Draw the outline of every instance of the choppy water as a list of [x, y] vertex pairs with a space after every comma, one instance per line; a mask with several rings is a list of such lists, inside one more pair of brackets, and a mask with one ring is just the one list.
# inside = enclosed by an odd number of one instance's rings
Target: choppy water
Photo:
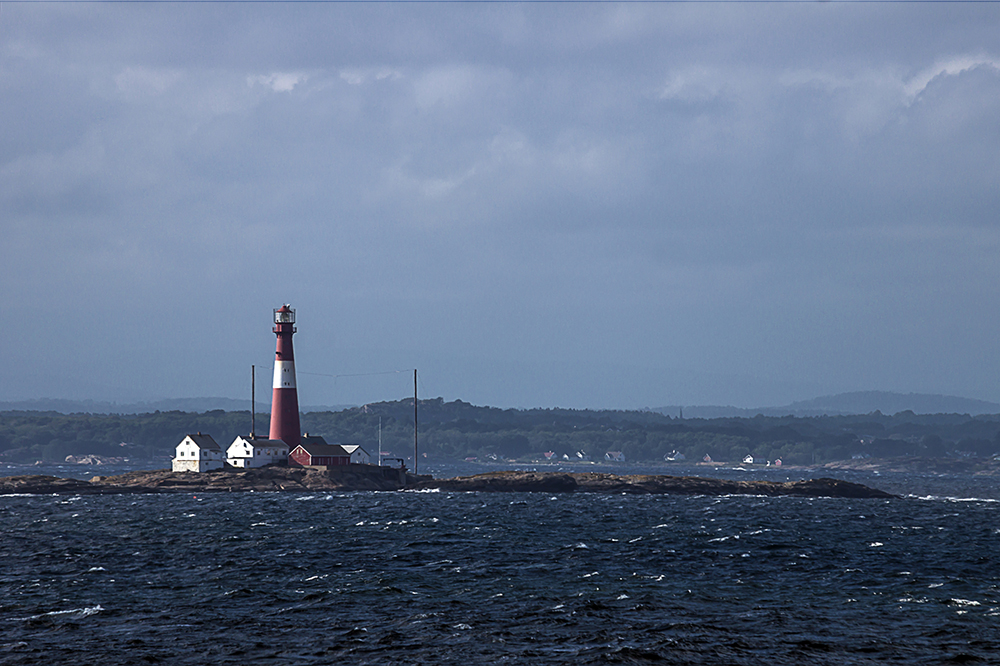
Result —
[[506, 494], [399, 493], [170, 495], [79, 497], [0, 497], [0, 664], [215, 664], [438, 663], [893, 664], [996, 663], [1000, 646], [1000, 502], [987, 497], [991, 482], [967, 479], [977, 493], [960, 499], [938, 478], [946, 493], [895, 500]]

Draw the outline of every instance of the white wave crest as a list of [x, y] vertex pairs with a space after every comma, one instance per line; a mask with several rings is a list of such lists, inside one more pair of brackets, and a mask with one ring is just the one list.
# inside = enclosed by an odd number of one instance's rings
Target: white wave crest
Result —
[[96, 614], [105, 610], [99, 605], [95, 606], [59, 611], [53, 611], [23, 618], [17, 618], [16, 621], [27, 621], [40, 619], [48, 617], [64, 617], [74, 619], [79, 619]]

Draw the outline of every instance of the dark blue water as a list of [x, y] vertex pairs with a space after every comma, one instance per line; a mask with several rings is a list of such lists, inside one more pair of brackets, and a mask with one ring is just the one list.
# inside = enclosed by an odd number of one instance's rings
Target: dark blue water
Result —
[[857, 664], [997, 663], [1000, 646], [1000, 504], [989, 496], [995, 485], [988, 479], [914, 478], [912, 496], [896, 500], [512, 494], [389, 493], [173, 495], [77, 497], [40, 496], [0, 497], [0, 658], [1, 664], [187, 664], [470, 663]]

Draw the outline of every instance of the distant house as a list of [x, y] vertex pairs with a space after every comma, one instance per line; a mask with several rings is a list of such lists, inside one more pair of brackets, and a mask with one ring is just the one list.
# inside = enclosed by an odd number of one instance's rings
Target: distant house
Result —
[[754, 459], [752, 455], [748, 454], [748, 455], [744, 457], [743, 462], [745, 464], [754, 464]]
[[203, 472], [224, 469], [224, 455], [221, 448], [210, 435], [204, 435], [200, 433], [186, 435], [182, 441], [177, 445], [171, 467], [174, 472], [190, 471], [195, 472]]
[[322, 437], [314, 436], [302, 436], [300, 444], [288, 454], [288, 463], [292, 466], [343, 466], [351, 463], [351, 453], [345, 450], [343, 446], [327, 444]]
[[684, 454], [675, 450], [670, 453], [665, 455], [663, 460], [674, 462], [679, 461], [683, 461], [687, 458]]
[[339, 445], [350, 455], [350, 464], [370, 464], [370, 456], [368, 452], [359, 445], [355, 444], [343, 444]]
[[577, 459], [581, 461], [590, 461], [590, 457], [586, 452], [582, 451], [578, 451], [576, 454]]
[[549, 452], [544, 452], [543, 455], [546, 460], [552, 460], [556, 455], [556, 453], [552, 451], [547, 451]]
[[227, 450], [227, 462], [233, 467], [245, 469], [262, 467], [274, 464], [287, 464], [288, 454], [288, 447], [285, 441], [237, 436]]
[[621, 462], [625, 462], [625, 457], [623, 452], [619, 451], [608, 451], [605, 455], [605, 460], [610, 461]]

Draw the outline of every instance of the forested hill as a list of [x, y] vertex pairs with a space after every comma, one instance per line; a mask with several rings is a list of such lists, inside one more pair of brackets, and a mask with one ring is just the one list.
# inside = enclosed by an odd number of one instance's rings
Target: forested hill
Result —
[[[680, 419], [648, 411], [614, 411], [547, 409], [517, 410], [475, 406], [462, 401], [446, 402], [439, 398], [419, 401], [419, 450], [429, 458], [538, 459], [548, 452], [577, 459], [578, 452], [592, 459], [602, 459], [608, 451], [622, 451], [628, 461], [659, 460], [676, 450], [690, 460], [738, 461], [748, 454], [760, 459], [802, 464], [847, 459], [857, 456], [890, 457], [906, 455], [988, 457], [1000, 452], [1000, 415], [935, 414], [919, 415], [907, 411], [888, 416], [879, 412], [856, 416], [779, 417], [759, 415], [747, 418]], [[72, 454], [141, 457], [169, 456], [186, 433], [202, 432], [211, 435], [225, 448], [237, 435], [250, 433], [250, 412], [218, 410], [200, 413], [174, 411], [120, 415], [17, 411], [0, 411], [0, 462], [59, 461]], [[381, 424], [383, 450], [408, 456], [413, 444], [413, 399], [371, 404], [335, 412], [309, 412], [302, 414], [302, 431], [324, 436], [329, 442], [359, 443], [375, 453]], [[257, 414], [257, 434], [267, 434], [268, 416]]]
[[[444, 424], [464, 422], [521, 427], [560, 422], [576, 425], [583, 425], [595, 423], [632, 423], [637, 424], [674, 423], [674, 418], [652, 411], [549, 409], [506, 409], [484, 406], [478, 406], [459, 400], [447, 402], [440, 398], [419, 401], [418, 419], [422, 423]], [[374, 403], [343, 411], [353, 411], [365, 414], [387, 417], [412, 423], [413, 417], [413, 399]]]

